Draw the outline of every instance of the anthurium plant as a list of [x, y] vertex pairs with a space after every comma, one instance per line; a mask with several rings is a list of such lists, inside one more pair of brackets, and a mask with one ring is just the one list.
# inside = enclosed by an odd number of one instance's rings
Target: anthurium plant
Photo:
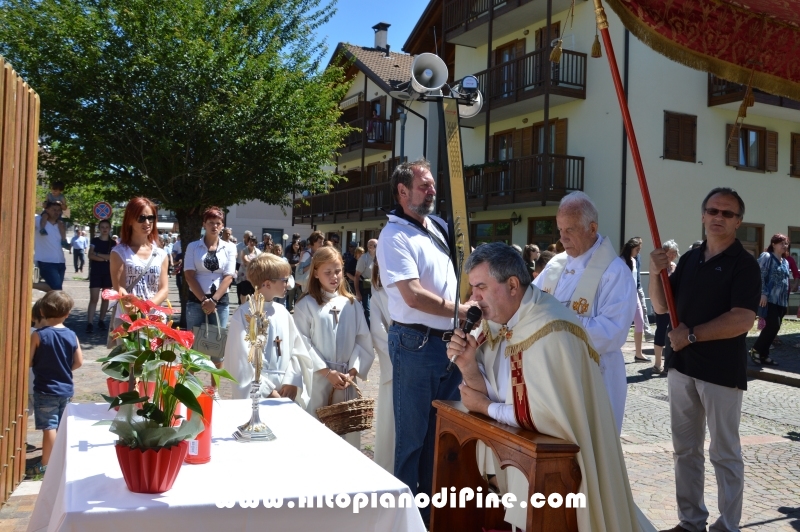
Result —
[[[99, 422], [110, 425], [110, 431], [120, 437], [119, 444], [142, 449], [169, 447], [187, 439], [192, 439], [203, 430], [203, 412], [197, 398], [205, 390], [195, 374], [201, 372], [209, 372], [217, 385], [220, 377], [233, 380], [228, 372], [215, 366], [207, 356], [192, 349], [194, 338], [193, 332], [173, 328], [169, 318], [173, 311], [171, 306], [161, 307], [130, 294], [122, 296], [114, 290], [104, 290], [101, 295], [105, 299], [117, 302], [124, 311], [121, 315], [122, 324], [111, 332], [118, 345], [105, 357], [100, 359], [104, 373], [116, 379], [131, 381], [131, 389], [115, 397], [103, 396], [111, 408], [119, 406], [119, 411], [114, 420]], [[178, 412], [179, 402], [197, 414], [189, 420], [182, 419]], [[139, 378], [140, 386], [136, 390], [133, 385], [133, 377]]]

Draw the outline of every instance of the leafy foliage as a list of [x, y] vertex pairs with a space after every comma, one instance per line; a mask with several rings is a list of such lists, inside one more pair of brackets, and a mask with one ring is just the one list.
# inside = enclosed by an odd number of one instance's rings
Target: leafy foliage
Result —
[[198, 238], [200, 226], [190, 220], [211, 204], [227, 206], [255, 199], [272, 204], [290, 205], [292, 192], [321, 192], [337, 177], [324, 169], [349, 130], [336, 122], [340, 114], [337, 104], [345, 94], [344, 71], [338, 67], [320, 68], [319, 61], [326, 50], [315, 42], [314, 31], [334, 13], [333, 4], [323, 0], [0, 0], [0, 51], [40, 94], [42, 103], [41, 134], [50, 156], [41, 161], [45, 171], [72, 185], [73, 191], [87, 182], [114, 184], [116, 200], [145, 195], [177, 213], [184, 243]]

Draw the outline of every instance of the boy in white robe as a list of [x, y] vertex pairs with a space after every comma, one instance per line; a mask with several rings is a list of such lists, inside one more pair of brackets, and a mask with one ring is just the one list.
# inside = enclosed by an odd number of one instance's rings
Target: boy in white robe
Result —
[[[365, 380], [374, 359], [373, 344], [361, 305], [348, 290], [343, 271], [343, 262], [338, 250], [322, 246], [313, 256], [307, 291], [295, 305], [294, 321], [312, 357], [316, 359], [311, 396], [306, 409], [314, 417], [319, 407], [357, 398], [353, 385], [357, 376]], [[360, 432], [346, 434], [345, 440], [360, 449]], [[332, 389], [333, 396], [329, 403]]]
[[[273, 254], [261, 254], [248, 264], [247, 275], [259, 293], [265, 297], [264, 311], [269, 320], [266, 344], [261, 355], [263, 359], [260, 390], [262, 397], [288, 397], [304, 408], [308, 405], [313, 383], [312, 373], [323, 366], [311, 357], [296, 327], [292, 316], [282, 304], [274, 303], [272, 298], [285, 296], [288, 281], [291, 271], [289, 264]], [[245, 301], [231, 318], [223, 366], [237, 381], [233, 386], [233, 399], [248, 398], [255, 374], [254, 365], [248, 361], [249, 346], [245, 340], [249, 327], [246, 317], [250, 312], [250, 303]]]
[[375, 462], [390, 473], [394, 474], [395, 428], [393, 405], [393, 370], [388, 348], [388, 330], [392, 323], [388, 308], [388, 296], [382, 285], [377, 260], [374, 261], [372, 269], [372, 296], [371, 301], [370, 328], [374, 348], [379, 360], [380, 368], [380, 378], [375, 419], [375, 445], [373, 458]]

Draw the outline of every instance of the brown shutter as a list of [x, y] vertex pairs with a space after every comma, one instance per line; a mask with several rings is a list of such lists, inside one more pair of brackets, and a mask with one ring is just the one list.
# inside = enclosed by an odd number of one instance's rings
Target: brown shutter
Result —
[[489, 143], [488, 157], [486, 162], [493, 162], [495, 157], [494, 153], [495, 149], [494, 143], [495, 141], [493, 134], [489, 136], [488, 145]]
[[790, 174], [791, 176], [800, 177], [800, 134], [792, 133], [791, 136], [791, 161]]
[[555, 133], [554, 154], [567, 155], [567, 119], [555, 120]]
[[778, 172], [778, 133], [774, 131], [766, 131], [766, 145], [765, 170], [769, 172]]
[[680, 118], [674, 113], [664, 111], [664, 152], [663, 154], [665, 159], [678, 159], [680, 152]]
[[693, 115], [681, 115], [680, 120], [680, 160], [688, 162], [696, 162], [696, 133], [697, 117]]
[[515, 129], [513, 133], [512, 142], [512, 152], [511, 157], [507, 157], [510, 159], [520, 157], [523, 151], [523, 135], [521, 129]]
[[534, 147], [533, 142], [533, 125], [522, 129], [522, 148], [520, 154], [521, 157], [532, 156]]
[[535, 30], [535, 49], [538, 50], [542, 48], [543, 46], [543, 40], [544, 38], [543, 33], [543, 28], [542, 28]]
[[518, 39], [515, 44], [515, 50], [514, 55], [515, 59], [520, 59], [525, 55], [526, 51], [526, 39]]
[[[726, 165], [737, 167], [739, 166], [739, 144], [740, 142], [738, 134], [731, 139], [731, 134], [735, 126], [731, 124], [726, 124], [726, 131], [725, 141], [726, 149]], [[727, 144], [729, 140], [731, 140], [730, 144]]]
[[387, 117], [387, 96], [384, 95], [379, 98], [379, 102], [380, 108], [379, 118], [383, 119]]

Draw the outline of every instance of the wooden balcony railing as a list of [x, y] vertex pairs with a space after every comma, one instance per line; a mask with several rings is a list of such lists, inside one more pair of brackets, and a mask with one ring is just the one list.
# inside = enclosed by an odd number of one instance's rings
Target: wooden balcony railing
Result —
[[336, 222], [344, 220], [360, 221], [360, 220], [383, 217], [394, 205], [389, 183], [386, 182], [317, 195], [306, 198], [308, 205], [297, 202], [293, 208], [293, 217], [297, 223], [313, 223]]
[[553, 92], [586, 99], [586, 54], [563, 49], [560, 63], [551, 63], [549, 59], [551, 48], [545, 48], [527, 54], [521, 57], [475, 74], [479, 81], [479, 87], [483, 94], [485, 101], [494, 105], [509, 103], [543, 94], [547, 70], [550, 67], [550, 87]]
[[345, 151], [350, 151], [354, 149], [361, 148], [362, 142], [366, 142], [369, 149], [371, 145], [380, 145], [381, 150], [386, 145], [391, 145], [394, 140], [394, 125], [391, 120], [376, 118], [360, 118], [347, 123], [348, 125], [356, 129], [349, 134], [345, 140]]
[[584, 158], [566, 155], [547, 155], [548, 164], [545, 164], [545, 157], [542, 153], [498, 163], [498, 167], [486, 167], [476, 174], [466, 177], [466, 188], [467, 204], [469, 208], [485, 209], [490, 205], [497, 205], [536, 202], [557, 201], [570, 192], [584, 189]]
[[451, 0], [444, 3], [444, 31], [449, 32], [463, 25], [478, 19], [481, 15], [488, 14], [490, 5], [496, 6], [504, 4], [506, 0]]
[[[708, 107], [734, 102], [740, 102], [744, 97], [746, 90], [745, 85], [740, 84], [728, 81], [709, 73], [708, 76]], [[756, 103], [760, 103], [782, 107], [800, 110], [800, 102], [788, 98], [772, 95], [754, 88], [753, 95]]]

